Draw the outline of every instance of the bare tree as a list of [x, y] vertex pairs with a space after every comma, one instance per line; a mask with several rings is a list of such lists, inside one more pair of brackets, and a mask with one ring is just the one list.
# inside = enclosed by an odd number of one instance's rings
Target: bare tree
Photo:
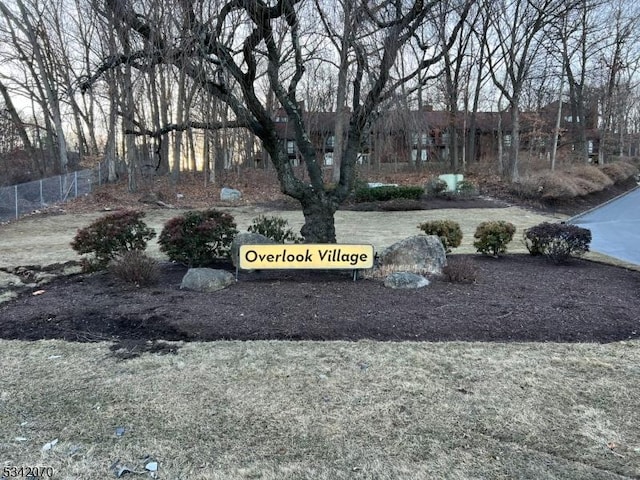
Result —
[[53, 127], [47, 129], [50, 137], [54, 137], [57, 147], [57, 157], [60, 171], [66, 171], [68, 162], [66, 139], [63, 124], [57, 71], [55, 67], [56, 57], [56, 52], [51, 50], [47, 33], [41, 25], [40, 12], [35, 8], [31, 8], [21, 0], [15, 0], [16, 11], [12, 10], [4, 1], [0, 1], [0, 11], [6, 20], [12, 45], [31, 74], [31, 81], [35, 82], [38, 94], [37, 98], [42, 109], [46, 123], [53, 122]]
[[[520, 106], [524, 86], [536, 61], [546, 39], [545, 29], [555, 22], [568, 7], [566, 0], [545, 0], [541, 1], [523, 0], [502, 0], [497, 2], [487, 1], [484, 7], [488, 29], [485, 39], [486, 56], [493, 81], [509, 104], [510, 122], [510, 132], [509, 159], [503, 174], [513, 182], [519, 179], [518, 158], [520, 147]], [[504, 71], [504, 78], [500, 73]]]
[[[260, 139], [276, 170], [282, 191], [300, 202], [305, 219], [301, 232], [307, 241], [335, 242], [334, 214], [351, 190], [354, 178], [356, 160], [367, 131], [380, 105], [402, 85], [414, 81], [418, 74], [440, 60], [444, 51], [453, 43], [468, 12], [469, 2], [452, 5], [449, 14], [458, 20], [445, 47], [430, 45], [414, 72], [402, 77], [392, 76], [392, 68], [436, 4], [419, 0], [412, 2], [381, 1], [361, 3], [366, 19], [351, 40], [356, 66], [349, 96], [352, 107], [340, 168], [340, 178], [334, 188], [326, 188], [316, 150], [307, 133], [302, 108], [298, 100], [299, 86], [307, 68], [306, 45], [314, 41], [306, 32], [305, 24], [314, 20], [305, 15], [305, 3], [295, 0], [281, 0], [276, 3], [231, 1], [222, 4], [215, 15], [202, 7], [202, 2], [179, 1], [173, 11], [174, 17], [181, 16], [180, 24], [185, 26], [180, 32], [168, 37], [168, 29], [153, 23], [129, 1], [108, 0], [107, 4], [118, 29], [135, 37], [144, 44], [143, 48], [106, 59], [86, 81], [87, 87], [107, 70], [123, 63], [142, 71], [163, 64], [181, 68], [190, 79], [229, 107], [234, 116], [226, 126], [247, 128]], [[285, 111], [295, 133], [297, 148], [305, 164], [308, 180], [296, 176], [266, 105], [266, 100], [257, 95], [255, 83], [260, 74], [267, 74], [270, 89]], [[287, 40], [282, 50], [273, 38], [275, 28], [286, 30]], [[236, 25], [237, 18], [244, 20], [240, 29]], [[208, 127], [221, 128], [221, 123], [217, 122]]]
[[0, 93], [4, 101], [4, 109], [12, 123], [17, 135], [21, 139], [22, 145], [30, 158], [35, 159], [36, 157], [32, 143], [21, 118], [13, 103], [11, 96], [7, 88], [0, 79]]
[[599, 162], [604, 163], [607, 155], [624, 153], [624, 137], [626, 126], [626, 112], [628, 100], [631, 98], [632, 80], [640, 58], [640, 54], [637, 50], [639, 20], [637, 6], [630, 7], [626, 2], [614, 1], [610, 8], [607, 19], [610, 26], [610, 41], [607, 46], [599, 52], [599, 66], [604, 75], [601, 79], [601, 109], [602, 119], [599, 154]]

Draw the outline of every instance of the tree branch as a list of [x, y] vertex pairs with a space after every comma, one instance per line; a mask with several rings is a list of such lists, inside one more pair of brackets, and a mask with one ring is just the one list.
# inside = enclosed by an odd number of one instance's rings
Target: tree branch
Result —
[[144, 129], [136, 130], [125, 130], [124, 134], [129, 134], [139, 136], [148, 136], [154, 138], [158, 138], [172, 131], [184, 131], [192, 128], [204, 130], [218, 130], [226, 128], [249, 128], [249, 123], [239, 121], [223, 122], [210, 122], [188, 121], [181, 124], [169, 124], [157, 130]]

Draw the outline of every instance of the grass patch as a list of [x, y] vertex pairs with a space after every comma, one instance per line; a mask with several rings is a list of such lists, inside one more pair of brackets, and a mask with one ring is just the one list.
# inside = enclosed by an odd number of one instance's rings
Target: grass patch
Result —
[[[159, 462], [159, 478], [217, 479], [524, 478], [601, 479], [639, 476], [640, 468], [640, 425], [636, 420], [640, 395], [640, 342], [599, 345], [567, 344], [372, 343], [228, 342], [183, 345], [175, 356], [147, 354], [124, 362], [111, 357], [108, 344], [74, 344], [57, 341], [22, 342], [1, 341], [0, 349], [3, 377], [0, 393], [1, 448], [7, 465], [50, 465], [56, 469], [56, 478], [113, 478], [109, 467], [117, 461], [139, 471], [146, 456]], [[41, 452], [42, 445], [56, 438], [59, 442], [49, 451]], [[123, 437], [114, 433], [118, 426], [126, 428]]]

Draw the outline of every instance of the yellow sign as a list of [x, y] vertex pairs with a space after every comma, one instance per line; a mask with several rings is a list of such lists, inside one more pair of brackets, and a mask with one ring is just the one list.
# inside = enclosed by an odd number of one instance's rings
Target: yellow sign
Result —
[[239, 268], [250, 270], [273, 269], [369, 269], [373, 267], [374, 255], [373, 245], [327, 244], [270, 244], [268, 245], [241, 245], [239, 251]]

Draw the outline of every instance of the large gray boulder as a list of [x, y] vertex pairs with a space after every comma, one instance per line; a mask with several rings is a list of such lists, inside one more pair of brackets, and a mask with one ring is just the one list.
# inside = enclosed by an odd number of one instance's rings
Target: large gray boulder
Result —
[[237, 201], [241, 199], [242, 195], [240, 191], [236, 189], [225, 187], [221, 189], [220, 195], [220, 199], [223, 201]]
[[218, 270], [206, 268], [190, 268], [183, 278], [180, 288], [190, 290], [206, 293], [223, 289], [235, 282], [235, 276], [229, 272], [222, 270]]
[[429, 235], [416, 235], [400, 241], [386, 248], [380, 255], [380, 263], [381, 267], [387, 267], [392, 270], [399, 271], [405, 270], [426, 273], [440, 274], [443, 268], [446, 264], [446, 255], [445, 250], [440, 240], [437, 236]]
[[421, 288], [429, 285], [430, 283], [426, 278], [420, 275], [408, 272], [396, 272], [386, 276], [384, 283], [385, 287], [396, 289], [412, 289]]
[[275, 241], [267, 237], [257, 233], [252, 233], [248, 232], [238, 234], [234, 239], [231, 246], [231, 257], [233, 265], [237, 267], [238, 265], [238, 257], [240, 246], [245, 245], [256, 245], [275, 244]]

